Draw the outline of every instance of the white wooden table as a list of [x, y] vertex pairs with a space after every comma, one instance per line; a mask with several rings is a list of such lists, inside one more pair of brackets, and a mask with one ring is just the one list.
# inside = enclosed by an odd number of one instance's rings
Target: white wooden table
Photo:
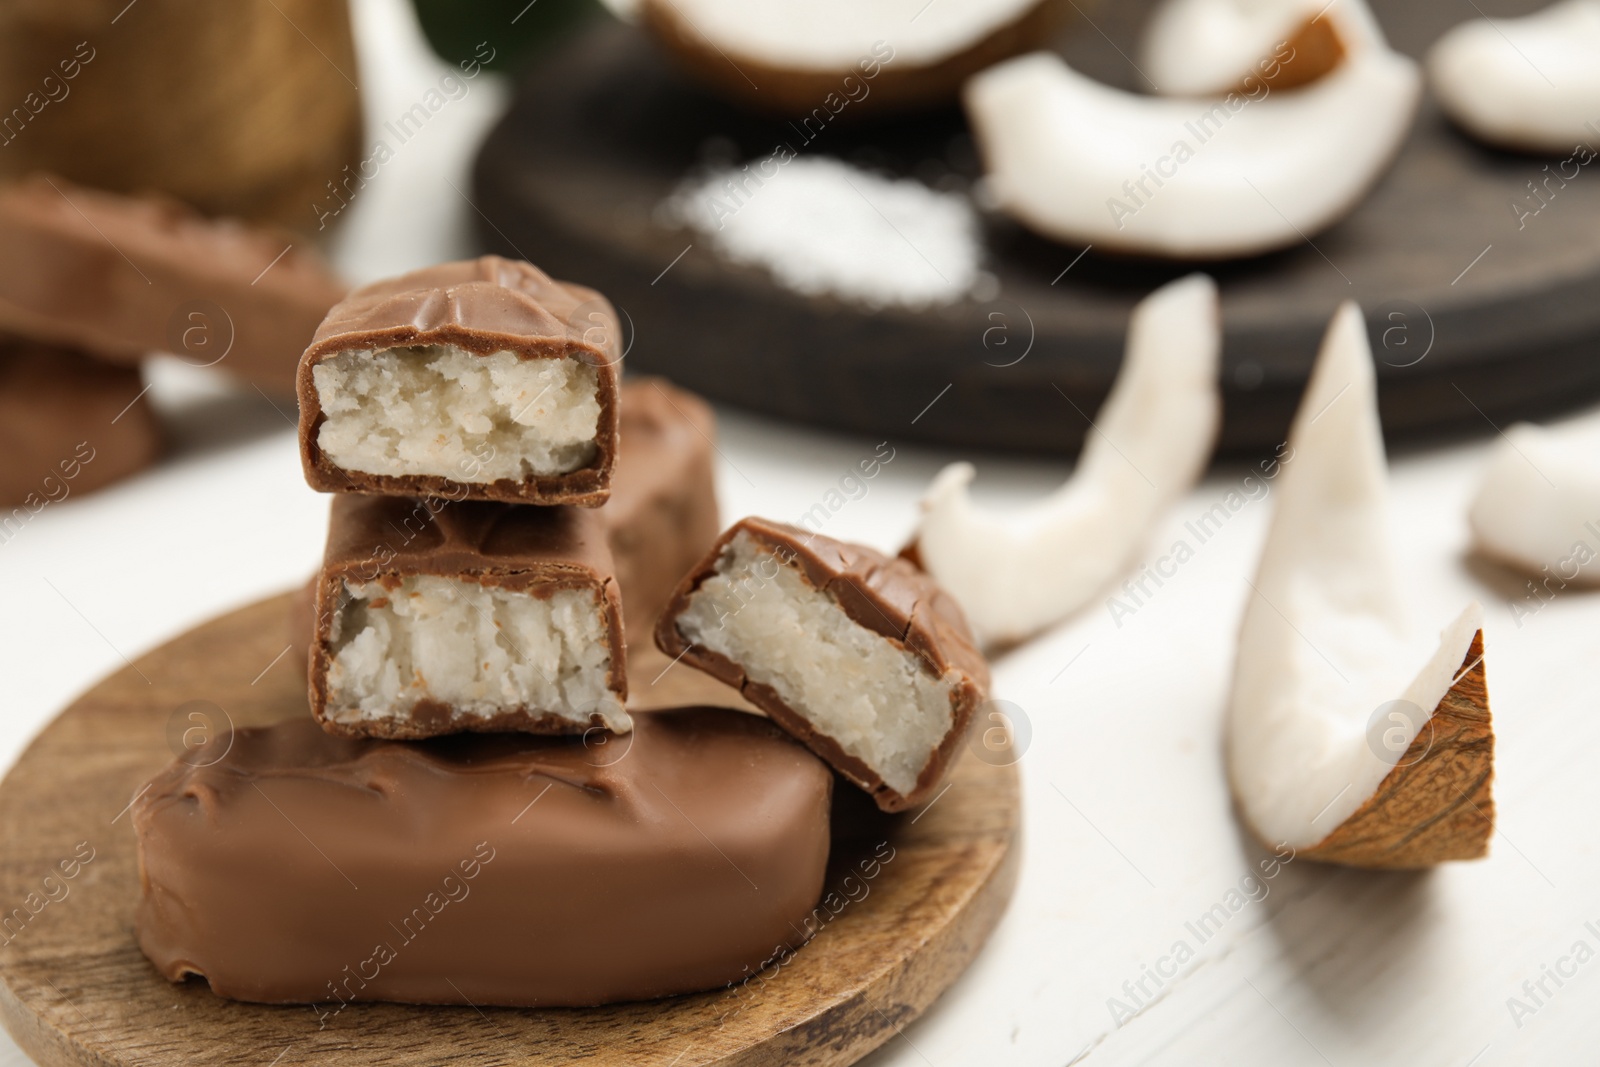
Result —
[[[1006, 920], [972, 969], [931, 1011], [867, 1061], [877, 1067], [1102, 1064], [1466, 1064], [1596, 1062], [1600, 1027], [1600, 864], [1592, 826], [1600, 809], [1600, 594], [1568, 592], [1517, 625], [1510, 609], [1521, 581], [1466, 559], [1465, 508], [1489, 440], [1485, 441], [1394, 457], [1394, 531], [1419, 619], [1440, 625], [1473, 596], [1485, 602], [1489, 682], [1497, 726], [1499, 827], [1489, 860], [1421, 874], [1374, 874], [1294, 863], [1260, 880], [1261, 849], [1240, 830], [1224, 780], [1219, 733], [1237, 623], [1272, 498], [1247, 502], [1138, 612], [1118, 623], [1100, 606], [996, 664], [996, 694], [1022, 708], [1032, 735], [1021, 762], [1027, 798], [1022, 883]], [[319, 559], [328, 503], [303, 485], [290, 426], [261, 396], [167, 365], [151, 393], [181, 432], [178, 453], [156, 470], [101, 494], [52, 505], [0, 550], [0, 661], [11, 692], [0, 728], [0, 759], [6, 766], [59, 707], [104, 673], [210, 616], [302, 581]], [[826, 532], [893, 549], [906, 537], [920, 490], [951, 454], [904, 444], [891, 424], [875, 440], [825, 436], [722, 411], [720, 486], [725, 514], [797, 519], [885, 438], [897, 451], [866, 494], [836, 511]], [[391, 161], [351, 211], [337, 251], [343, 268], [360, 280], [471, 252], [466, 171], [471, 149], [504, 99], [504, 87], [483, 76]], [[358, 0], [359, 34], [366, 55], [385, 50], [387, 64], [366, 63], [364, 95], [375, 126], [403, 111], [446, 70], [429, 56], [399, 0]], [[979, 499], [1017, 504], [1056, 485], [1065, 473], [1059, 462], [981, 461]], [[1173, 512], [1148, 557], [1157, 557], [1246, 473], [1221, 469]], [[0, 1036], [0, 1067], [28, 1061]]]

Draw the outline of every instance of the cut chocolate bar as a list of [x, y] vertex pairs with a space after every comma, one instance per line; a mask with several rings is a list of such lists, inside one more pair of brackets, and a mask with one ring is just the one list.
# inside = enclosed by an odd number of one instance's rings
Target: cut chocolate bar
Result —
[[478, 260], [442, 264], [362, 287], [330, 311], [302, 359], [299, 374], [301, 452], [307, 481], [318, 491], [423, 495], [525, 503], [598, 505], [607, 500], [618, 444], [618, 364], [622, 354], [618, 321], [609, 303], [593, 291], [553, 280], [533, 265], [486, 255]]
[[660, 378], [631, 378], [622, 385], [620, 450], [610, 500], [603, 508], [629, 635], [636, 643], [647, 644], [657, 617], [680, 580], [714, 543], [720, 530], [714, 478], [713, 442], [716, 430], [713, 413], [704, 400]]
[[571, 738], [466, 735], [413, 744], [328, 737], [303, 715], [265, 728], [239, 729], [222, 758], [203, 767], [177, 760], [140, 792], [132, 807], [143, 891], [135, 925], [140, 946], [161, 974], [173, 981], [201, 975], [218, 996], [267, 1003], [312, 1003], [325, 1026], [352, 1001], [553, 1007], [593, 1005], [712, 989], [744, 978], [812, 932], [828, 856], [831, 776], [820, 761], [760, 718], [722, 710], [684, 709], [641, 716], [633, 738], [596, 746]]
[[462, 731], [583, 732], [591, 727], [630, 730], [620, 605], [603, 519], [596, 510], [565, 507], [535, 508], [485, 502], [342, 495], [333, 500], [327, 549], [318, 584], [309, 678], [311, 711], [329, 732], [349, 736], [421, 738]]
[[987, 698], [988, 668], [958, 607], [930, 578], [907, 561], [779, 523], [748, 517], [727, 530], [699, 566], [682, 581], [657, 624], [656, 641], [662, 651], [741, 689], [743, 695], [871, 795], [882, 810], [899, 811], [928, 799], [940, 785], [978, 705]]
[[[604, 518], [631, 651], [657, 656], [649, 637], [659, 613], [682, 577], [704, 554], [720, 533], [712, 460], [715, 425], [712, 410], [701, 398], [661, 378], [629, 379], [622, 384], [620, 451], [609, 500], [599, 511]], [[316, 578], [295, 594], [289, 637], [303, 670], [314, 631]]]
[[303, 238], [233, 220], [209, 220], [176, 201], [160, 197], [130, 197], [74, 185], [60, 178], [42, 176], [0, 187], [0, 328], [44, 341], [78, 347], [111, 361], [135, 365], [148, 353], [167, 350], [194, 365], [215, 365], [272, 392], [292, 393], [299, 359], [326, 311], [342, 298], [347, 288]]
[[0, 339], [0, 507], [13, 510], [0, 514], [0, 544], [8, 540], [49, 504], [91, 491], [145, 468], [158, 457], [162, 443], [162, 429], [147, 400], [142, 400], [143, 386], [138, 368], [106, 365], [74, 350], [19, 340]]

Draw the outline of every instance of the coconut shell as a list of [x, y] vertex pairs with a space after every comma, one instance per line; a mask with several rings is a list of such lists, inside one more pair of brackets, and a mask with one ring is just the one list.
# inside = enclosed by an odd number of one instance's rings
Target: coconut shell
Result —
[[1487, 690], [1481, 629], [1475, 636], [1455, 682], [1397, 764], [1360, 808], [1317, 845], [1299, 851], [1299, 857], [1352, 866], [1375, 868], [1424, 868], [1444, 861], [1476, 859], [1486, 855], [1495, 815], [1492, 793], [1494, 739]]

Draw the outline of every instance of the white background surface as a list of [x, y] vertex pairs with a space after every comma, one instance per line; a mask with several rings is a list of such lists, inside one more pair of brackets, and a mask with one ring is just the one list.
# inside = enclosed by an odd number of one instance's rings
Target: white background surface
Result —
[[[930, 1012], [868, 1060], [877, 1067], [976, 1064], [1457, 1064], [1595, 1062], [1600, 1020], [1600, 962], [1589, 960], [1516, 1026], [1506, 1002], [1583, 941], [1600, 953], [1600, 866], [1592, 827], [1600, 807], [1600, 720], [1595, 672], [1600, 596], [1569, 591], [1518, 627], [1508, 607], [1521, 582], [1466, 558], [1465, 508], [1489, 441], [1399, 456], [1394, 463], [1394, 534], [1418, 620], [1440, 626], [1470, 598], [1482, 599], [1497, 742], [1499, 826], [1489, 860], [1418, 874], [1377, 874], [1292, 863], [1204, 944], [1186, 926], [1240, 885], [1264, 855], [1236, 823], [1223, 774], [1219, 732], [1237, 622], [1272, 501], [1250, 502], [1134, 616], [1118, 627], [1100, 606], [996, 664], [996, 695], [1021, 706], [1033, 730], [1024, 758], [1025, 852], [1021, 884], [1006, 919], [972, 968]], [[10, 691], [0, 726], [0, 760], [7, 765], [60, 707], [102, 675], [207, 618], [301, 582], [319, 561], [327, 501], [304, 486], [288, 419], [262, 398], [176, 364], [157, 368], [152, 394], [178, 429], [178, 452], [158, 469], [91, 497], [51, 505], [0, 551], [0, 655]], [[473, 146], [504, 101], [504, 87], [485, 75], [406, 145], [352, 208], [337, 252], [341, 265], [359, 281], [470, 252], [466, 171]], [[720, 481], [724, 514], [796, 519], [874, 448], [878, 440], [819, 435], [722, 410]], [[398, 0], [358, 2], [361, 43], [386, 49], [386, 65], [364, 64], [364, 94], [374, 127], [409, 107], [441, 74]], [[916, 497], [951, 454], [905, 444], [886, 426], [896, 457], [826, 532], [895, 549], [911, 528]], [[981, 461], [978, 499], [998, 505], [1022, 502], [1057, 485], [1067, 472], [1060, 462]], [[1145, 1010], [1119, 1028], [1108, 1004], [1182, 940], [1197, 954]], [[1174, 511], [1151, 559], [1243, 477], [1243, 469], [1221, 469]], [[28, 1062], [0, 1037], [0, 1066]]]

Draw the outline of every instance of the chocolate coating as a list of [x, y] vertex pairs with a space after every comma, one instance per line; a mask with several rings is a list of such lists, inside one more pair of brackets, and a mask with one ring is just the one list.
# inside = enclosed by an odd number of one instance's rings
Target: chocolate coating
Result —
[[61, 500], [102, 487], [145, 468], [159, 456], [162, 444], [161, 428], [147, 401], [137, 401], [143, 388], [138, 368], [110, 366], [76, 351], [31, 342], [0, 340], [0, 507], [17, 510], [0, 515], [0, 543], [15, 535], [28, 517]]
[[134, 365], [149, 352], [170, 351], [192, 364], [218, 366], [270, 392], [292, 393], [298, 359], [325, 313], [343, 296], [346, 287], [303, 239], [233, 220], [211, 220], [167, 198], [121, 196], [41, 176], [0, 187], [0, 328], [47, 342], [78, 347], [111, 361]]
[[[725, 531], [697, 567], [681, 582], [659, 620], [654, 636], [661, 651], [740, 689], [742, 695], [870, 795], [883, 811], [900, 811], [928, 800], [941, 784], [959, 749], [977, 706], [987, 699], [989, 676], [987, 664], [957, 603], [928, 576], [905, 559], [887, 556], [866, 546], [843, 542], [788, 525], [754, 517], [743, 519]], [[780, 562], [795, 565], [810, 585], [826, 592], [853, 621], [921, 659], [930, 674], [938, 678], [954, 668], [963, 677], [952, 693], [952, 726], [929, 756], [912, 791], [903, 794], [893, 789], [864, 761], [845, 752], [835, 739], [819, 731], [802, 709], [789, 706], [772, 687], [748, 679], [743, 668], [722, 654], [689, 641], [678, 628], [676, 620], [702, 582], [713, 575], [723, 548], [743, 531], [772, 551]]]
[[718, 709], [686, 709], [643, 716], [633, 736], [593, 748], [574, 738], [467, 735], [418, 744], [333, 739], [303, 716], [268, 727], [237, 730], [225, 755], [207, 767], [175, 762], [154, 779], [133, 805], [143, 893], [136, 920], [139, 945], [160, 972], [173, 982], [201, 974], [221, 997], [268, 1003], [313, 1003], [325, 1019], [349, 1000], [544, 1007], [593, 1005], [715, 988], [752, 972], [780, 946], [796, 947], [821, 892], [829, 847], [830, 774], [820, 762], [763, 720]]
[[[342, 495], [333, 498], [324, 562], [318, 578], [314, 614], [317, 630], [310, 649], [309, 698], [312, 713], [328, 732], [348, 736], [423, 738], [461, 731], [582, 732], [586, 727], [540, 709], [523, 707], [489, 716], [467, 715], [434, 702], [420, 701], [409, 716], [339, 723], [327, 715], [327, 676], [332, 657], [330, 633], [346, 582], [377, 582], [394, 589], [405, 576], [431, 575], [545, 597], [559, 589], [594, 589], [607, 627], [610, 662], [606, 685], [621, 705], [626, 701], [627, 690], [620, 596], [614, 579], [603, 519], [595, 510], [569, 507], [534, 508], [490, 502]], [[600, 726], [604, 720], [594, 714], [589, 725]]]
[[715, 420], [710, 407], [703, 399], [660, 378], [629, 378], [622, 386], [620, 449], [609, 502], [600, 510], [605, 519], [628, 631], [637, 640], [646, 644], [657, 617], [678, 583], [715, 541], [720, 528], [714, 478]]
[[[529, 263], [486, 255], [478, 259], [437, 265], [358, 288], [328, 313], [301, 359], [298, 381], [302, 462], [309, 485], [319, 491], [439, 496], [520, 503], [600, 505], [607, 499], [618, 446], [618, 364], [622, 357], [620, 325], [609, 302], [593, 290], [555, 280]], [[345, 351], [448, 344], [482, 356], [506, 350], [522, 359], [573, 358], [597, 367], [599, 408], [595, 458], [588, 466], [566, 473], [484, 483], [462, 482], [436, 475], [382, 475], [346, 470], [333, 463], [316, 444], [323, 417], [312, 373], [315, 365]]]

